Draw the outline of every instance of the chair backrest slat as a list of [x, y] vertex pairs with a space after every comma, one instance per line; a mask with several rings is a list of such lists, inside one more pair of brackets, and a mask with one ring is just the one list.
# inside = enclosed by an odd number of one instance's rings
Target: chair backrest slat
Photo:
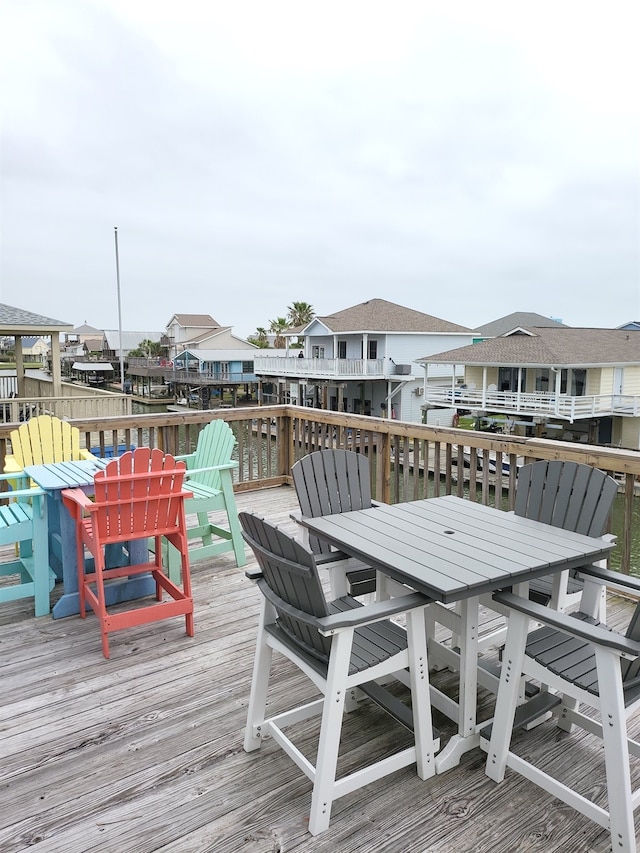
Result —
[[[292, 475], [302, 514], [308, 517], [317, 517], [336, 513], [368, 508], [372, 505], [369, 462], [365, 455], [351, 451], [339, 449], [327, 449], [314, 452], [303, 457], [292, 466]], [[309, 545], [315, 554], [328, 553], [331, 548], [315, 536], [309, 536]]]
[[30, 465], [45, 464], [66, 461], [74, 461], [81, 458], [80, 447], [80, 436], [78, 428], [56, 417], [48, 415], [42, 415], [31, 419], [10, 433], [12, 453], [19, 465], [23, 468]]
[[590, 536], [600, 536], [605, 533], [617, 491], [616, 481], [598, 469], [581, 463], [554, 460], [534, 462], [524, 466], [519, 470], [514, 510], [517, 515], [537, 520], [564, 529]]
[[165, 535], [179, 530], [180, 514], [183, 510], [182, 488], [186, 465], [157, 449], [139, 448], [128, 452], [110, 462], [103, 471], [98, 472], [94, 477], [95, 500], [95, 520], [101, 541], [121, 541], [129, 536], [133, 538], [143, 535]]
[[[232, 428], [223, 420], [213, 420], [199, 432], [193, 463], [189, 466], [197, 469], [215, 465], [225, 464], [231, 461], [234, 448], [237, 443]], [[218, 490], [222, 488], [221, 477], [219, 471], [210, 471], [194, 475], [193, 480]]]
[[[267, 585], [282, 602], [316, 617], [328, 616], [328, 609], [313, 556], [304, 546], [267, 521], [251, 513], [241, 512], [239, 517], [245, 539], [252, 549]], [[275, 600], [274, 604], [278, 618], [278, 625], [292, 642], [315, 657], [327, 661], [331, 646], [331, 639], [323, 636], [314, 628], [284, 612]]]

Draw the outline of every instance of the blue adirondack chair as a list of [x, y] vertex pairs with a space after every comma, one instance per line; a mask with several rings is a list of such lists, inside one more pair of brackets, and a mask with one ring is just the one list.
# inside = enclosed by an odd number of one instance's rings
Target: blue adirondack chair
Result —
[[9, 501], [0, 505], [0, 545], [16, 544], [16, 559], [0, 564], [0, 575], [8, 578], [15, 575], [18, 582], [3, 584], [0, 588], [0, 603], [30, 597], [34, 597], [35, 616], [49, 615], [50, 609], [49, 595], [55, 584], [55, 573], [50, 569], [47, 535], [46, 505], [43, 491], [38, 488], [28, 488], [28, 478], [19, 474], [0, 474], [0, 480], [10, 480], [14, 490], [1, 495]]
[[[214, 420], [204, 427], [199, 434], [195, 453], [174, 457], [187, 463], [187, 471], [184, 483], [185, 489], [193, 493], [193, 497], [185, 502], [186, 515], [197, 514], [197, 526], [188, 528], [190, 562], [234, 551], [237, 566], [242, 568], [246, 563], [244, 544], [233, 489], [233, 471], [239, 464], [231, 459], [236, 442], [233, 432], [227, 423], [221, 420]], [[175, 581], [179, 578], [180, 566], [180, 554], [170, 546], [167, 557], [170, 578]], [[209, 512], [226, 511], [227, 523], [213, 523], [209, 517]]]

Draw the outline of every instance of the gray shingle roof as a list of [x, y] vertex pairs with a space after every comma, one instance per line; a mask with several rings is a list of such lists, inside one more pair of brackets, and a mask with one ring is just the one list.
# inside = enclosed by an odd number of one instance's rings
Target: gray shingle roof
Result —
[[0, 334], [12, 334], [16, 331], [28, 330], [34, 333], [46, 333], [46, 331], [72, 331], [72, 324], [37, 314], [5, 304], [0, 303]]
[[367, 332], [371, 331], [382, 332], [472, 332], [467, 328], [382, 299], [372, 299], [331, 315], [314, 318], [324, 323], [332, 332]]
[[640, 335], [630, 331], [597, 328], [587, 329], [560, 327], [556, 328], [534, 328], [529, 330], [532, 334], [516, 334], [494, 338], [475, 344], [424, 357], [416, 361], [423, 363], [435, 363], [467, 365], [538, 366], [571, 366], [640, 365]]
[[555, 328], [559, 326], [566, 328], [568, 327], [557, 321], [539, 314], [530, 312], [515, 312], [498, 319], [497, 319], [475, 329], [476, 334], [485, 337], [496, 337], [518, 328], [549, 327]]
[[215, 328], [220, 326], [220, 324], [208, 314], [175, 314], [172, 319], [175, 319], [182, 327], [192, 327]]

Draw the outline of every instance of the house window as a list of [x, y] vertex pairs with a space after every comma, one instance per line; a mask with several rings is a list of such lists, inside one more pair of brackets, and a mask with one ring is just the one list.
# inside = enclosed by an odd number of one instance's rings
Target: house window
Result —
[[339, 340], [337, 344], [337, 359], [347, 359], [347, 342], [343, 340]]
[[[498, 373], [498, 391], [506, 391], [517, 392], [518, 388], [518, 367], [500, 367]], [[523, 388], [526, 387], [525, 379], [524, 375], [525, 371], [523, 371]]]
[[368, 343], [368, 356], [367, 356], [369, 360], [377, 360], [377, 340], [369, 340]]
[[571, 386], [571, 392], [572, 396], [584, 396], [586, 388], [586, 369], [572, 369]]
[[251, 361], [243, 361], [242, 364], [242, 372], [243, 374], [248, 373], [253, 373], [254, 371], [254, 363]]
[[312, 358], [321, 359], [325, 358], [325, 350], [324, 346], [314, 345], [316, 346], [312, 346]]
[[535, 391], [544, 392], [553, 391], [554, 389], [553, 383], [550, 385], [550, 370], [547, 368], [536, 369]]

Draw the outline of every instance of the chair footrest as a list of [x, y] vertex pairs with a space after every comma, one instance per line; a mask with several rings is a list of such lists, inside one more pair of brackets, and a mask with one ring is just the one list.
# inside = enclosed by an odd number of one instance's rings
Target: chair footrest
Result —
[[[478, 658], [478, 667], [489, 673], [499, 679], [501, 672], [501, 667], [495, 663], [482, 658]], [[540, 692], [539, 687], [530, 682], [525, 682], [525, 696], [530, 699], [537, 695]]]
[[[514, 720], [513, 731], [514, 732], [527, 726], [534, 721], [548, 712], [561, 703], [561, 696], [547, 692], [540, 692], [534, 698], [517, 707]], [[492, 721], [481, 729], [480, 734], [481, 740], [489, 741], [491, 738], [493, 723]]]
[[[398, 722], [413, 732], [414, 730], [413, 715], [412, 710], [399, 699], [392, 694], [385, 688], [375, 682], [369, 682], [359, 686], [359, 689], [369, 698], [384, 710]], [[434, 740], [439, 739], [439, 733], [434, 727], [432, 736]]]

